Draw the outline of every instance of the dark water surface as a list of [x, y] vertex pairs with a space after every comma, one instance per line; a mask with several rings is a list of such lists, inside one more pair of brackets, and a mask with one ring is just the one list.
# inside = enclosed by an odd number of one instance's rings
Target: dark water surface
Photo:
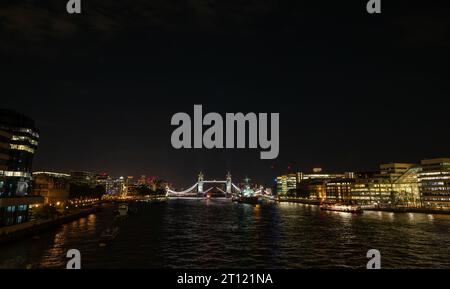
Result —
[[373, 248], [381, 251], [382, 268], [450, 268], [450, 216], [419, 214], [398, 214], [383, 212], [366, 212], [362, 215], [322, 211], [316, 206], [283, 203], [259, 205], [238, 204], [227, 200], [172, 200], [165, 204], [134, 203], [139, 212], [121, 222], [119, 236], [105, 247], [98, 246], [101, 232], [113, 223], [113, 205], [106, 205], [101, 213], [86, 217], [35, 237], [0, 246], [0, 268], [65, 268], [67, 250], [74, 248], [81, 251], [82, 268], [298, 268], [364, 268], [368, 260], [366, 251]]

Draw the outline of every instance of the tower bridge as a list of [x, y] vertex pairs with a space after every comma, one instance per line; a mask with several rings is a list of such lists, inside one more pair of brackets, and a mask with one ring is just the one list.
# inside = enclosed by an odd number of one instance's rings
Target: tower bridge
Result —
[[248, 194], [249, 191], [253, 194], [262, 194], [266, 191], [261, 187], [256, 190], [251, 190], [248, 181], [250, 180], [246, 177], [246, 186], [242, 189], [238, 186], [232, 182], [232, 178], [230, 173], [228, 172], [226, 176], [225, 180], [215, 180], [217, 179], [209, 180], [205, 179], [203, 174], [201, 171], [198, 176], [198, 180], [190, 187], [184, 190], [180, 191], [176, 191], [166, 186], [166, 195], [169, 197], [204, 197], [214, 190], [220, 193], [225, 197], [230, 197], [234, 195]]
[[[186, 189], [181, 191], [177, 191], [173, 190], [168, 187], [166, 188], [167, 196], [170, 197], [205, 197], [210, 192], [215, 189], [217, 191], [221, 193], [226, 197], [230, 197], [233, 195], [237, 195], [241, 194], [242, 190], [241, 188], [232, 182], [232, 178], [230, 173], [228, 172], [226, 176], [225, 180], [209, 180], [205, 179], [203, 174], [201, 171], [198, 176], [198, 181], [190, 187]], [[256, 194], [259, 194], [265, 191], [261, 188], [253, 192]]]

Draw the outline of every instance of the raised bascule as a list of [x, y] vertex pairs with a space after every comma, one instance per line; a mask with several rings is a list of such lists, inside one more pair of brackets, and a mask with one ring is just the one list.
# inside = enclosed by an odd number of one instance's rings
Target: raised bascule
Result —
[[[205, 197], [210, 192], [214, 189], [217, 191], [221, 192], [224, 196], [228, 198], [234, 195], [239, 195], [242, 193], [242, 189], [232, 182], [232, 178], [230, 173], [228, 172], [225, 180], [205, 180], [202, 172], [200, 172], [198, 176], [198, 181], [186, 190], [180, 191], [176, 191], [172, 190], [168, 187], [166, 187], [167, 197]], [[255, 194], [259, 194], [263, 192], [263, 187], [253, 192]], [[204, 188], [210, 185], [207, 189]]]

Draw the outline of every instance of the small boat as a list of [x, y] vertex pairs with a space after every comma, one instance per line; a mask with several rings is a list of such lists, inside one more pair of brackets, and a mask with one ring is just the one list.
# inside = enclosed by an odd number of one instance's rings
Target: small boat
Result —
[[321, 210], [335, 211], [342, 212], [353, 213], [357, 214], [361, 214], [363, 213], [363, 209], [359, 206], [355, 205], [351, 205], [331, 204], [321, 204], [320, 207]]
[[108, 228], [101, 233], [100, 239], [101, 243], [103, 243], [114, 240], [117, 236], [119, 232], [119, 227], [116, 227], [112, 228]]

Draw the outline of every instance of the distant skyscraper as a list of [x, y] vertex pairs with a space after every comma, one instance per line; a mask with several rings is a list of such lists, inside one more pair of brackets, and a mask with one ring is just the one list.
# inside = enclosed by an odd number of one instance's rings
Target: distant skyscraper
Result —
[[114, 189], [114, 181], [109, 175], [105, 173], [100, 173], [102, 174], [96, 174], [95, 177], [95, 184], [98, 185], [105, 187], [105, 193], [109, 195], [113, 194], [114, 192], [113, 187]]
[[133, 194], [131, 193], [135, 192], [136, 186], [135, 179], [134, 181], [134, 176], [127, 176], [126, 180], [125, 181], [125, 194]]

